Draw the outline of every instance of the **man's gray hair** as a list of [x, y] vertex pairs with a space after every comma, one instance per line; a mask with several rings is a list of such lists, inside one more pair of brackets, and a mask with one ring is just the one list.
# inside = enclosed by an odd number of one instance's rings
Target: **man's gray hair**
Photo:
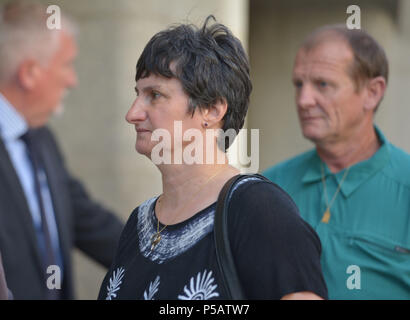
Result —
[[75, 37], [77, 30], [74, 22], [61, 13], [61, 30], [50, 30], [47, 26], [47, 20], [50, 15], [47, 11], [47, 7], [39, 3], [26, 0], [11, 1], [0, 7], [0, 83], [7, 82], [15, 75], [20, 64], [27, 59], [33, 59], [45, 66], [58, 47], [59, 41], [59, 33], [63, 31]]

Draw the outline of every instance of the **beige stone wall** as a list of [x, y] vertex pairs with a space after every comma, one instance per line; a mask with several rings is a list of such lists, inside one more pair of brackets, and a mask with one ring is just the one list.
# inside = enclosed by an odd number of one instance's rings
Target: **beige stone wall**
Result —
[[[304, 139], [300, 132], [294, 100], [294, 95], [291, 79], [291, 72], [296, 51], [303, 38], [315, 28], [330, 23], [345, 23], [347, 18], [346, 9], [350, 1], [299, 1], [293, 0], [279, 1], [253, 0], [250, 7], [250, 41], [249, 46], [254, 88], [248, 122], [250, 128], [259, 128], [261, 133], [260, 164], [261, 170], [310, 148], [312, 144]], [[392, 142], [410, 152], [410, 127], [407, 123], [410, 119], [407, 94], [410, 87], [410, 57], [409, 52], [410, 29], [408, 20], [410, 16], [409, 1], [400, 1], [399, 16], [396, 16], [382, 6], [395, 1], [354, 1], [361, 8], [362, 26], [380, 42], [385, 49], [390, 61], [390, 80], [386, 96], [376, 116], [376, 122]]]

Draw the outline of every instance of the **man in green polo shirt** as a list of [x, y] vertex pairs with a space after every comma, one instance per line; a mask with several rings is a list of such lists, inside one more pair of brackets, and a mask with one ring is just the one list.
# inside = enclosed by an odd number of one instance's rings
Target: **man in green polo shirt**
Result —
[[329, 293], [329, 299], [410, 299], [410, 155], [391, 144], [374, 124], [374, 114], [384, 94], [388, 78], [388, 64], [384, 51], [372, 37], [362, 30], [349, 30], [342, 26], [326, 26], [312, 33], [301, 46], [296, 57], [293, 72], [293, 80], [298, 114], [303, 136], [316, 144], [314, 149], [266, 170], [263, 174], [288, 192], [299, 207], [302, 217], [317, 231], [322, 243], [322, 266]]

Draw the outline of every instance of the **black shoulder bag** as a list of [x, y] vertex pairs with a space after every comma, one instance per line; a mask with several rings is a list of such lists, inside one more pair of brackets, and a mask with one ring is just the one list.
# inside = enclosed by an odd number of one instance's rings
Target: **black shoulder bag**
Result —
[[259, 174], [254, 174], [252, 175], [237, 175], [228, 180], [222, 189], [218, 197], [214, 223], [214, 239], [215, 243], [217, 260], [219, 268], [229, 299], [236, 300], [245, 300], [246, 298], [242, 289], [233, 258], [230, 246], [228, 224], [228, 203], [234, 186], [241, 180], [250, 177], [257, 177], [270, 183], [272, 182]]

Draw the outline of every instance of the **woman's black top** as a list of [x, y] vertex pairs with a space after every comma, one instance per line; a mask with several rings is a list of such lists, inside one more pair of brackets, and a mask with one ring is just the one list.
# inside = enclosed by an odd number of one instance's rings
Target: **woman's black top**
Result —
[[[296, 205], [284, 191], [275, 185], [250, 176], [237, 185], [230, 201], [228, 227], [230, 231], [229, 237], [236, 268], [247, 299], [279, 299], [285, 295], [294, 292], [309, 291], [327, 299], [327, 291], [320, 265], [321, 243], [315, 232], [299, 215]], [[154, 210], [157, 196], [143, 203], [133, 211], [123, 231], [113, 263], [103, 281], [98, 299], [172, 299], [191, 300], [226, 299], [217, 264], [213, 234], [213, 228], [216, 203], [202, 210], [184, 222], [168, 226], [161, 232], [162, 239], [151, 252], [151, 239], [157, 231], [157, 221]]]

